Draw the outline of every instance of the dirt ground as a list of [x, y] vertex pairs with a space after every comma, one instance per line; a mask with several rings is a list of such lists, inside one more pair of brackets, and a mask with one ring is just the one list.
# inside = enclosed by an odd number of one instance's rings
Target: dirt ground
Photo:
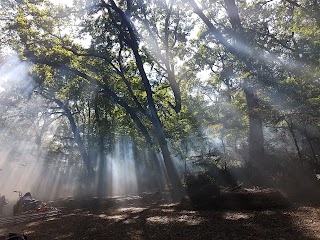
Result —
[[274, 191], [266, 189], [244, 189], [240, 191], [222, 194], [222, 197], [211, 203], [214, 207], [207, 209], [195, 208], [187, 200], [182, 203], [171, 203], [169, 195], [151, 194], [146, 193], [138, 196], [130, 196], [104, 199], [90, 198], [79, 200], [71, 198], [63, 199], [50, 203], [62, 211], [62, 216], [35, 220], [14, 225], [0, 227], [0, 233], [16, 232], [21, 233], [26, 233], [29, 240], [58, 239], [137, 239], [141, 240], [150, 239], [213, 239], [217, 240], [236, 239], [275, 239], [279, 240], [290, 239], [296, 240], [301, 239], [311, 240], [320, 239], [320, 208], [306, 204], [294, 204]]

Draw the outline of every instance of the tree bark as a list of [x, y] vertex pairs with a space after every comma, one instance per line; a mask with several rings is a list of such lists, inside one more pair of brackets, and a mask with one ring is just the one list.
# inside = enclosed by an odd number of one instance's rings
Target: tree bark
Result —
[[303, 158], [298, 142], [296, 135], [294, 131], [292, 120], [285, 120], [289, 129], [289, 131], [291, 135], [294, 142], [294, 144], [296, 148], [299, 159], [301, 164], [303, 164]]
[[98, 95], [96, 92], [94, 100], [94, 110], [98, 131], [97, 130], [98, 138], [98, 155], [99, 161], [98, 176], [98, 180], [97, 193], [98, 197], [105, 197], [108, 191], [107, 192], [106, 185], [107, 187], [105, 180], [106, 180], [105, 173], [106, 162], [105, 151], [105, 138], [103, 128], [104, 127], [102, 121], [100, 113], [98, 106]]
[[155, 132], [156, 130], [156, 136], [160, 147], [164, 162], [171, 185], [174, 194], [177, 199], [182, 198], [184, 194], [184, 188], [181, 182], [179, 175], [177, 171], [170, 153], [166, 139], [164, 135], [162, 127], [156, 127]]
[[260, 117], [258, 106], [259, 108], [259, 103], [253, 92], [249, 89], [245, 87], [244, 91], [245, 93], [246, 98], [248, 115], [249, 121], [249, 160], [252, 166], [259, 165], [264, 164], [264, 158], [265, 154], [264, 149], [264, 141], [263, 128], [261, 116]]
[[304, 133], [304, 134], [306, 138], [310, 148], [314, 161], [314, 165], [316, 165], [317, 167], [318, 163], [318, 159], [317, 155], [313, 146], [313, 144], [309, 134], [308, 130], [306, 126], [305, 125], [303, 129]]

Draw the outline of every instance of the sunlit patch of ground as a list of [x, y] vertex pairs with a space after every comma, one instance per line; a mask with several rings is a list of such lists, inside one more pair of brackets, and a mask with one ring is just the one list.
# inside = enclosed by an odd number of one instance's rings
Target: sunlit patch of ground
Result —
[[53, 239], [75, 239], [71, 237], [73, 237], [73, 235], [71, 232], [70, 234], [60, 235], [58, 235], [60, 236]]
[[143, 198], [140, 196], [130, 195], [128, 196], [124, 196], [126, 197], [118, 196], [110, 198], [113, 199], [117, 201], [118, 202], [124, 202], [132, 200], [136, 200], [141, 199]]
[[166, 216], [156, 216], [148, 217], [146, 220], [148, 224], [171, 224], [177, 222], [183, 223], [187, 225], [197, 225], [201, 224], [202, 221], [204, 221], [204, 219], [199, 217], [186, 215], [180, 215], [172, 217]]
[[29, 223], [25, 226], [30, 227], [37, 226], [41, 223], [39, 222], [31, 222]]
[[254, 213], [250, 213], [238, 212], [227, 212], [223, 214], [223, 218], [226, 220], [237, 220], [248, 219], [254, 217]]
[[172, 209], [161, 209], [162, 212], [174, 212], [176, 210]]
[[125, 212], [136, 213], [141, 212], [147, 209], [148, 208], [136, 207], [129, 207], [125, 208], [120, 208], [116, 210], [119, 212]]
[[120, 221], [125, 219], [129, 216], [124, 214], [120, 215], [112, 215], [110, 216], [105, 214], [101, 214], [100, 216], [99, 214], [99, 218], [111, 220], [116, 222], [119, 221]]

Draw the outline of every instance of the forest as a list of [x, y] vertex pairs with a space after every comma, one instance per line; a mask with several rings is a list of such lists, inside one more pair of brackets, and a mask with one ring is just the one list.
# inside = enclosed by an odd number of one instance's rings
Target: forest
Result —
[[[115, 197], [143, 195], [178, 203], [179, 207], [206, 211], [219, 208], [246, 208], [282, 207], [289, 203], [309, 204], [319, 203], [320, 191], [320, 1], [316, 0], [118, 0], [67, 0], [63, 1], [43, 0], [0, 0], [0, 192], [14, 201], [17, 191], [28, 192], [46, 201], [71, 197], [79, 199], [109, 199]], [[205, 235], [190, 238], [174, 237], [170, 239], [213, 239]], [[130, 235], [123, 239], [149, 239], [153, 237], [135, 238]], [[283, 238], [272, 237], [259, 239], [287, 239], [285, 234]], [[318, 239], [301, 236], [293, 239]], [[319, 221], [320, 209], [313, 209], [317, 214]], [[169, 239], [154, 235], [154, 239]], [[219, 239], [238, 239], [234, 236]], [[253, 236], [239, 239], [258, 239]], [[316, 232], [320, 238], [320, 225]]]

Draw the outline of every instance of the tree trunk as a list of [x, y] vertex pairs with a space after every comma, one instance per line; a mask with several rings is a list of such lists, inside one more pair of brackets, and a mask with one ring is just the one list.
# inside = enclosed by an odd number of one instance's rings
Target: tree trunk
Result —
[[98, 151], [99, 161], [98, 176], [98, 180], [97, 193], [98, 197], [105, 197], [107, 192], [107, 185], [105, 179], [106, 181], [105, 171], [106, 163], [105, 165], [106, 160], [104, 152], [104, 137], [101, 132], [100, 134], [99, 132], [98, 143]]
[[318, 165], [318, 160], [317, 155], [314, 149], [313, 144], [311, 140], [310, 136], [308, 132], [307, 127], [304, 127], [304, 133], [308, 142], [309, 146], [310, 146], [310, 150], [311, 150], [314, 161], [314, 165], [318, 166], [316, 165]]
[[70, 110], [63, 102], [57, 99], [52, 99], [64, 112], [70, 124], [71, 129], [73, 133], [75, 141], [77, 145], [81, 156], [85, 167], [86, 169], [86, 174], [88, 178], [91, 178], [93, 175], [93, 167], [90, 159], [89, 156], [86, 151], [83, 140], [80, 135], [80, 131]]
[[105, 160], [106, 162], [105, 153], [105, 139], [103, 128], [104, 127], [101, 118], [99, 110], [97, 103], [98, 99], [98, 95], [96, 93], [94, 101], [94, 109], [98, 132], [98, 153], [99, 161], [98, 176], [98, 180], [97, 193], [98, 197], [105, 197], [107, 192], [105, 178], [106, 180], [105, 173]]
[[298, 141], [295, 134], [293, 127], [293, 125], [292, 120], [288, 121], [289, 120], [285, 120], [288, 126], [289, 130], [290, 133], [294, 142], [294, 144], [296, 148], [299, 159], [301, 164], [303, 164], [303, 157], [299, 146]]
[[264, 164], [264, 140], [262, 120], [258, 109], [259, 105], [258, 100], [253, 93], [250, 88], [245, 88], [244, 90], [246, 98], [248, 115], [249, 121], [249, 161], [252, 166]]
[[181, 182], [172, 159], [165, 136], [162, 123], [158, 116], [154, 101], [152, 89], [148, 78], [143, 65], [143, 61], [141, 56], [139, 52], [139, 46], [138, 39], [135, 33], [132, 23], [121, 9], [117, 7], [114, 1], [110, 1], [113, 8], [119, 15], [123, 19], [123, 24], [127, 27], [128, 31], [128, 35], [122, 33], [122, 38], [125, 43], [130, 47], [134, 55], [136, 64], [140, 75], [143, 86], [147, 96], [148, 107], [150, 112], [149, 120], [151, 120], [156, 137], [160, 147], [164, 162], [168, 175], [171, 185], [175, 194], [177, 194], [176, 197], [181, 197], [183, 194], [183, 186]]
[[174, 195], [173, 195], [176, 200], [180, 200], [184, 195], [185, 194], [183, 186], [178, 173], [175, 166], [169, 150], [167, 142], [164, 136], [163, 131], [162, 129], [156, 129], [156, 136], [158, 140], [161, 151], [166, 169], [167, 171], [168, 177], [170, 181], [173, 192]]

